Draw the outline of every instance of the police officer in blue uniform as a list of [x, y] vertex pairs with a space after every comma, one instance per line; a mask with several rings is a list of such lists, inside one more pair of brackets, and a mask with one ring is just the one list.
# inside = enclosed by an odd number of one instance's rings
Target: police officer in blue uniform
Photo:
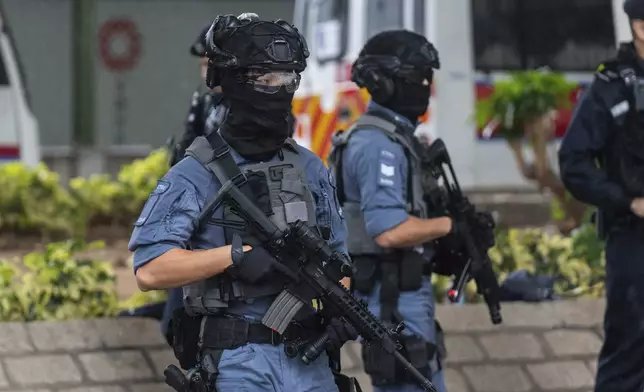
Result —
[[170, 169], [151, 194], [135, 224], [129, 247], [134, 253], [134, 270], [139, 287], [144, 290], [183, 287], [184, 307], [174, 318], [175, 334], [173, 347], [183, 369], [207, 369], [208, 390], [220, 390], [327, 392], [338, 390], [326, 354], [307, 366], [298, 358], [286, 357], [283, 342], [314, 338], [324, 331], [329, 333], [331, 345], [337, 351], [346, 341], [358, 338], [355, 329], [338, 319], [320, 318], [318, 314], [298, 316], [282, 335], [263, 326], [260, 321], [271, 303], [284, 287], [283, 266], [268, 254], [252, 233], [219, 227], [214, 219], [235, 219], [234, 211], [221, 207], [200, 226], [198, 219], [206, 204], [214, 198], [224, 179], [233, 177], [235, 170], [246, 175], [249, 188], [257, 203], [279, 227], [300, 220], [317, 229], [333, 249], [346, 254], [346, 227], [335, 197], [335, 185], [329, 171], [318, 157], [289, 138], [288, 118], [294, 93], [297, 88], [309, 54], [305, 40], [295, 28], [284, 21], [270, 22], [228, 15], [216, 18], [208, 32], [207, 47], [209, 61], [208, 86], [220, 85], [231, 110], [219, 130], [205, 137], [197, 137], [187, 152], [187, 157]]
[[577, 106], [559, 152], [559, 163], [562, 180], [569, 192], [577, 199], [598, 208], [596, 216], [600, 237], [606, 240], [606, 273], [605, 282], [607, 299], [604, 322], [605, 339], [600, 353], [595, 392], [643, 391], [644, 387], [644, 179], [644, 0], [626, 0], [624, 10], [629, 17], [633, 33], [633, 42], [621, 44], [616, 57], [605, 62], [599, 67], [592, 83], [586, 90]]
[[[426, 243], [450, 233], [452, 226], [451, 219], [446, 216], [428, 220], [428, 207], [423, 201], [418, 145], [414, 133], [419, 117], [428, 109], [433, 72], [439, 67], [438, 52], [422, 35], [401, 30], [383, 32], [372, 37], [363, 48], [352, 68], [352, 80], [369, 91], [372, 99], [367, 111], [349, 130], [336, 134], [328, 161], [337, 178], [339, 202], [342, 206], [349, 234], [348, 251], [357, 270], [352, 279], [352, 289], [368, 303], [369, 309], [391, 326], [404, 321], [403, 344], [409, 361], [427, 374], [439, 391], [446, 391], [436, 342], [437, 334], [434, 318], [434, 302], [430, 277], [432, 250]], [[370, 346], [363, 346], [366, 373], [370, 374], [375, 391], [421, 391], [408, 378], [407, 374], [391, 365], [386, 355]]]

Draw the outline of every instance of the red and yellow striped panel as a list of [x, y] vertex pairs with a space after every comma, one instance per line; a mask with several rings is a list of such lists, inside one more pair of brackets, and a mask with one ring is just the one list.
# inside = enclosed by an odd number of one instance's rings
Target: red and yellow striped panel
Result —
[[[296, 130], [296, 136], [304, 137], [306, 131], [302, 129], [305, 125], [300, 123], [304, 115], [308, 116], [310, 131], [310, 136], [311, 150], [325, 162], [331, 146], [331, 138], [336, 131], [341, 129], [345, 130], [363, 114], [371, 97], [365, 89], [358, 90], [338, 91], [337, 104], [331, 112], [324, 112], [320, 106], [320, 96], [311, 96], [295, 99], [293, 102], [292, 110], [297, 120]], [[429, 110], [421, 119], [422, 122], [429, 120]], [[349, 114], [344, 118], [340, 118], [340, 111]]]

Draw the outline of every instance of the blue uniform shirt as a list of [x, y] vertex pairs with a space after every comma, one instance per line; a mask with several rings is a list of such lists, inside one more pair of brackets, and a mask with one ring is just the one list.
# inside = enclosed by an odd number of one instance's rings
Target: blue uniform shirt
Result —
[[[373, 237], [392, 229], [407, 220], [409, 216], [406, 208], [405, 189], [407, 185], [407, 171], [408, 163], [402, 145], [390, 139], [383, 131], [374, 129], [359, 129], [351, 137], [343, 155], [343, 168], [344, 190], [347, 201], [360, 202], [365, 219], [367, 233]], [[398, 125], [400, 129], [413, 134], [415, 127], [408, 119], [397, 114], [390, 110], [372, 102], [368, 108], [368, 113], [381, 114]]]
[[[205, 229], [199, 234], [192, 238], [196, 225], [196, 221], [202, 209], [215, 195], [222, 184], [202, 165], [192, 157], [187, 157], [168, 171], [151, 194], [136, 222], [129, 244], [129, 249], [134, 252], [134, 271], [154, 259], [175, 248], [186, 249], [189, 244], [192, 249], [211, 249], [226, 245], [223, 227], [205, 224]], [[335, 184], [330, 172], [318, 157], [304, 147], [298, 147], [307, 182], [316, 204], [317, 225], [329, 227], [331, 231], [329, 245], [335, 250], [347, 254], [345, 242], [347, 235], [345, 224], [338, 205], [335, 193]], [[255, 298], [252, 303], [230, 302], [226, 312], [259, 321], [274, 298]], [[241, 167], [251, 163], [232, 150], [233, 159]], [[223, 218], [223, 211], [220, 209], [214, 213], [217, 218]]]

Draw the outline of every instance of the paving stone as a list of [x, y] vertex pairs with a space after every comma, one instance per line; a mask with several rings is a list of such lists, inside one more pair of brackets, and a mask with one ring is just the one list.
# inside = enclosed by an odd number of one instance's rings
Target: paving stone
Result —
[[544, 354], [542, 348], [534, 335], [530, 333], [516, 333], [512, 334], [499, 334], [480, 336], [479, 340], [486, 351], [491, 358], [504, 360], [509, 359], [536, 359], [543, 358]]
[[8, 381], [5, 373], [2, 367], [0, 365], [0, 387], [4, 387], [9, 386], [9, 382]]
[[593, 332], [580, 330], [556, 330], [544, 333], [544, 337], [552, 350], [557, 356], [574, 355], [597, 355], [601, 347], [602, 343], [598, 336]]
[[168, 365], [173, 364], [178, 365], [178, 361], [175, 357], [174, 352], [170, 349], [162, 349], [160, 350], [148, 350], [148, 354], [154, 366], [155, 373], [159, 377], [163, 377], [164, 371]]
[[592, 387], [594, 384], [594, 377], [583, 361], [559, 361], [543, 364], [529, 364], [527, 367], [529, 372], [539, 387], [544, 390], [578, 389]]
[[167, 347], [167, 343], [161, 333], [159, 332], [158, 321], [146, 318], [131, 318], [102, 319], [93, 320], [96, 329], [103, 343], [106, 347], [113, 348], [145, 347], [152, 346]]
[[[147, 384], [133, 384], [129, 386], [129, 391], [132, 392], [174, 392], [176, 391], [164, 383], [149, 383]], [[366, 392], [368, 391], [363, 391]]]
[[103, 381], [101, 382], [128, 380], [148, 380], [154, 377], [153, 371], [151, 370], [141, 352], [133, 350], [118, 351], [99, 353], [90, 353], [78, 355], [80, 360], [87, 373], [89, 378], [94, 381]]
[[556, 308], [558, 317], [562, 320], [561, 324], [568, 327], [602, 327], [605, 309], [605, 299], [591, 299], [585, 298], [581, 299], [558, 301], [549, 304]]
[[77, 383], [82, 381], [82, 376], [80, 371], [72, 359], [70, 355], [40, 355], [20, 358], [9, 358], [5, 359], [5, 370], [10, 379], [14, 381], [21, 386], [28, 386], [38, 384], [49, 385], [53, 385], [57, 383]]
[[32, 340], [37, 349], [43, 351], [66, 350], [66, 351], [81, 350], [88, 350], [100, 348], [102, 344], [100, 337], [92, 322], [87, 320], [77, 320], [65, 322], [38, 322], [28, 323], [27, 328]]
[[127, 392], [124, 388], [120, 386], [100, 386], [98, 387], [84, 387], [69, 389], [62, 389], [57, 392]]
[[532, 385], [526, 373], [522, 370], [520, 366], [492, 365], [481, 365], [479, 366], [463, 366], [463, 372], [476, 392], [527, 392], [531, 390]]
[[53, 392], [49, 389], [11, 389], [9, 390], [4, 390], [1, 392]]
[[447, 350], [447, 364], [479, 361], [485, 358], [485, 355], [479, 347], [474, 339], [468, 336], [462, 335], [451, 336], [447, 335], [445, 338], [445, 343]]
[[29, 336], [23, 323], [5, 322], [7, 323], [0, 323], [0, 355], [5, 354], [14, 354], [25, 353], [34, 351], [34, 347], [29, 340]]
[[465, 378], [461, 373], [454, 369], [447, 368], [443, 370], [446, 387], [448, 391], [469, 392], [470, 390], [467, 385]]

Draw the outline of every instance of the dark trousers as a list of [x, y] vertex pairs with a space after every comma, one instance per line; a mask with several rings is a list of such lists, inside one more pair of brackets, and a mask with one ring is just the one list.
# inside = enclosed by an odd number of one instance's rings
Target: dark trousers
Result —
[[599, 358], [595, 392], [641, 392], [644, 387], [644, 235], [642, 231], [623, 230], [611, 233], [606, 243], [606, 294], [607, 298], [604, 322], [605, 339]]

